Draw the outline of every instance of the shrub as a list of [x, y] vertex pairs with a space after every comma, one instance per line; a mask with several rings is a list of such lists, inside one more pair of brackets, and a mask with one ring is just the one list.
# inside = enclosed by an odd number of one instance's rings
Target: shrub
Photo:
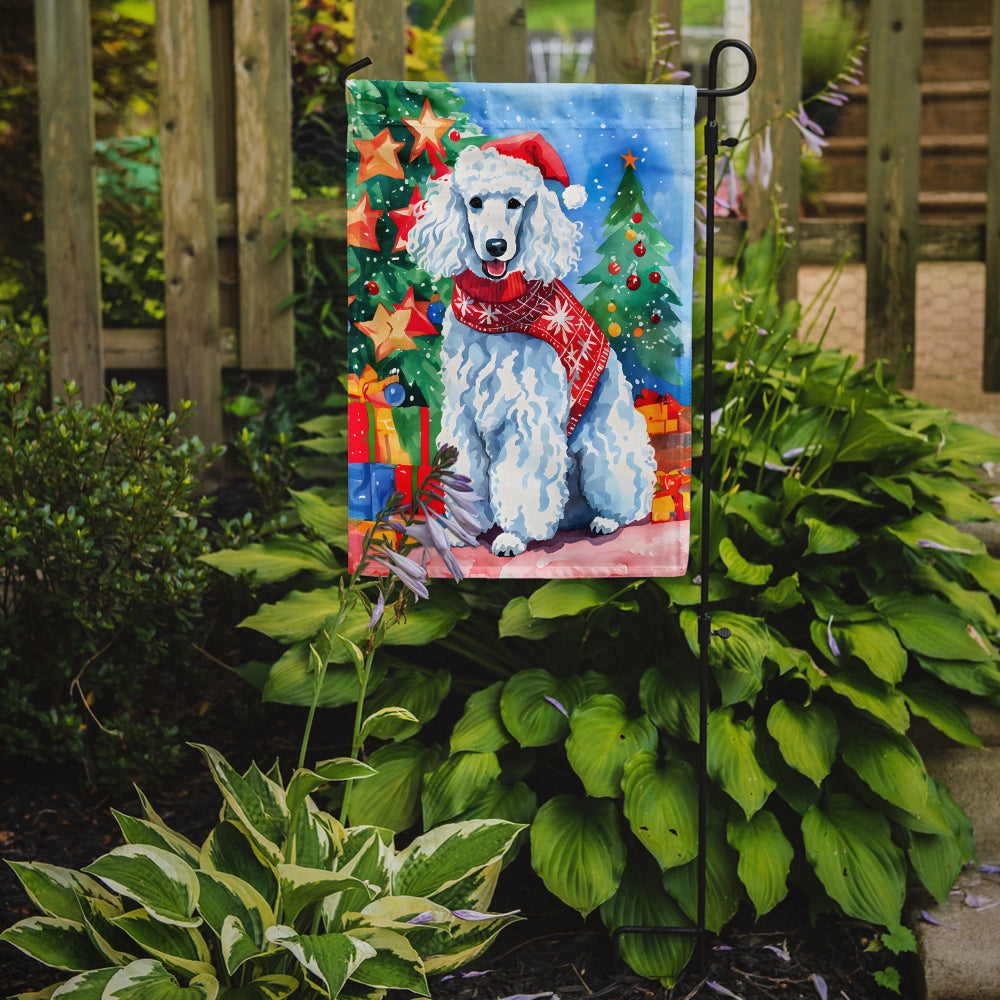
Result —
[[[956, 695], [999, 696], [1000, 562], [952, 522], [995, 518], [975, 466], [1000, 459], [1000, 441], [896, 390], [878, 362], [856, 369], [851, 358], [796, 337], [803, 321], [797, 302], [780, 309], [773, 282], [783, 251], [769, 239], [749, 247], [716, 292], [710, 578], [712, 625], [732, 635], [711, 640], [707, 754], [710, 787], [706, 926], [717, 932], [745, 902], [765, 914], [795, 886], [807, 893], [815, 913], [834, 909], [908, 936], [899, 924], [907, 884], [920, 883], [942, 900], [973, 849], [970, 823], [943, 785], [929, 777], [908, 733], [913, 717], [923, 718], [960, 744], [979, 745]], [[465, 584], [461, 596], [445, 583], [406, 625], [416, 642], [439, 639], [427, 652], [435, 669], [395, 664], [370, 691], [370, 702], [402, 705], [426, 725], [450, 689], [472, 691], [441, 753], [411, 722], [368, 751], [378, 775], [355, 789], [351, 819], [399, 829], [484, 817], [530, 822], [532, 863], [551, 892], [584, 915], [598, 909], [608, 929], [637, 924], [689, 925], [696, 919], [697, 798], [700, 588], [695, 569], [682, 578], [637, 581], [571, 580]], [[317, 574], [311, 589], [265, 607], [246, 623], [291, 645], [265, 677], [265, 696], [288, 702], [310, 689], [307, 660], [310, 602], [323, 585]], [[673, 981], [691, 953], [690, 937], [625, 936], [622, 952], [638, 973]], [[330, 705], [350, 702], [352, 669], [347, 663], [328, 675]], [[700, 496], [692, 518], [692, 567], [700, 567]], [[695, 399], [705, 373], [695, 367]]]
[[185, 640], [196, 625], [207, 574], [196, 558], [207, 549], [205, 531], [197, 521], [204, 502], [194, 500], [198, 474], [208, 458], [205, 447], [184, 433], [188, 404], [176, 415], [152, 406], [129, 409], [130, 386], [113, 384], [105, 402], [83, 407], [74, 386], [50, 410], [42, 407], [46, 358], [40, 353], [41, 325], [0, 323], [0, 454], [0, 669], [3, 673], [0, 737], [6, 758], [61, 763], [81, 759], [98, 770], [122, 768], [144, 756], [173, 753], [176, 740], [166, 715], [158, 716], [157, 696], [191, 661]]

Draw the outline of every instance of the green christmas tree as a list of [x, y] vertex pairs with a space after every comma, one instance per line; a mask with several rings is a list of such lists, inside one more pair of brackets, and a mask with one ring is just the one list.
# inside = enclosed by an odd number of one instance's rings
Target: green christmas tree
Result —
[[658, 230], [658, 221], [644, 200], [642, 187], [635, 170], [636, 158], [629, 152], [623, 156], [625, 168], [613, 202], [602, 225], [604, 239], [597, 251], [602, 261], [579, 279], [582, 285], [595, 285], [582, 302], [608, 337], [636, 394], [646, 388], [665, 394], [668, 385], [679, 385], [683, 381], [674, 360], [684, 352], [684, 345], [676, 330], [680, 320], [674, 307], [681, 304], [676, 291], [677, 278], [668, 258], [672, 246]]
[[347, 254], [349, 310], [348, 360], [351, 372], [360, 374], [370, 365], [381, 379], [397, 377], [403, 392], [394, 423], [411, 454], [420, 434], [419, 407], [430, 405], [436, 417], [441, 389], [439, 371], [440, 326], [448, 303], [437, 300], [432, 280], [407, 255], [407, 237], [416, 220], [414, 210], [426, 195], [428, 182], [447, 173], [463, 147], [480, 144], [487, 138], [464, 110], [464, 100], [455, 88], [436, 84], [365, 81], [352, 83], [349, 99], [353, 104], [347, 144]]

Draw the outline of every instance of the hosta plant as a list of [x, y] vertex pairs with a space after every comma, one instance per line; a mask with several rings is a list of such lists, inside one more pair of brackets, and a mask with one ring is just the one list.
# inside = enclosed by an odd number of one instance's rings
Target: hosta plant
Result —
[[454, 969], [478, 955], [517, 914], [487, 912], [503, 860], [522, 827], [500, 820], [446, 824], [397, 850], [391, 831], [373, 826], [346, 827], [317, 807], [311, 795], [330, 782], [369, 779], [374, 770], [353, 758], [339, 758], [296, 770], [286, 785], [275, 767], [266, 773], [254, 765], [241, 775], [215, 750], [201, 746], [224, 802], [220, 820], [200, 846], [167, 826], [141, 794], [142, 819], [115, 813], [126, 841], [79, 872], [42, 863], [10, 863], [40, 913], [6, 929], [0, 938], [64, 974], [64, 982], [34, 996], [86, 1000], [280, 1000], [285, 997], [380, 998], [393, 988], [428, 997], [427, 975]]

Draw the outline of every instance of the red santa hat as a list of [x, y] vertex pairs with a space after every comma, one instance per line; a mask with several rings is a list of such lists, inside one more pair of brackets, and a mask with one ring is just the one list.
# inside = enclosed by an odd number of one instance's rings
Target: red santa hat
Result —
[[492, 148], [502, 155], [516, 158], [534, 166], [540, 171], [544, 179], [558, 182], [564, 187], [563, 200], [568, 209], [580, 208], [586, 202], [587, 194], [584, 186], [571, 184], [565, 167], [559, 155], [553, 147], [540, 133], [530, 132], [490, 140], [484, 143], [482, 148]]

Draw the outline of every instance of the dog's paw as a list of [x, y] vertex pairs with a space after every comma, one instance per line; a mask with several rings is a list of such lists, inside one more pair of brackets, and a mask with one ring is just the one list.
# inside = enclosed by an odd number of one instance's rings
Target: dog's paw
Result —
[[620, 526], [617, 521], [605, 517], [597, 516], [590, 522], [590, 531], [596, 534], [610, 534], [617, 530]]
[[526, 542], [521, 539], [512, 533], [504, 532], [497, 536], [492, 543], [492, 551], [494, 555], [501, 556], [515, 556], [524, 552], [526, 548]]

